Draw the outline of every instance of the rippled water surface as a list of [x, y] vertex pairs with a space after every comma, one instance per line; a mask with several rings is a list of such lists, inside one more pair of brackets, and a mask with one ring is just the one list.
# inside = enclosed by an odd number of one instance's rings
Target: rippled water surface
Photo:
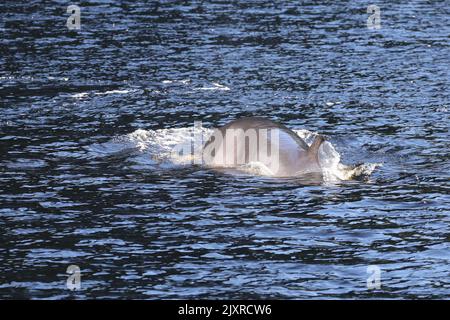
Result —
[[[0, 298], [290, 298], [448, 298], [450, 293], [449, 172], [450, 1], [378, 1], [381, 11], [381, 30], [367, 29], [367, 1], [298, 1], [145, 1], [81, 1], [81, 30], [67, 30], [67, 1], [29, 1], [5, 1], [0, 4], [0, 242]], [[318, 183], [216, 172], [196, 165], [166, 161], [167, 145], [186, 138], [196, 120], [209, 130], [240, 116], [262, 115], [298, 130], [307, 130], [327, 136], [345, 164], [382, 164], [367, 179]], [[66, 289], [67, 266], [76, 264], [81, 270], [81, 290], [73, 292]], [[366, 284], [370, 264], [381, 268], [381, 289], [368, 290]]]

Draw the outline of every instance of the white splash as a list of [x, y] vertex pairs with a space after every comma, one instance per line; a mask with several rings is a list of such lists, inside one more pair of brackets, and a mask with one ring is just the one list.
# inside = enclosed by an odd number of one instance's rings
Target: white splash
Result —
[[[139, 129], [131, 133], [124, 136], [118, 137], [111, 141], [106, 143], [94, 145], [90, 147], [91, 154], [95, 156], [111, 156], [125, 154], [131, 154], [135, 156], [133, 159], [139, 164], [150, 163], [152, 167], [156, 164], [161, 168], [172, 168], [175, 166], [187, 166], [197, 164], [202, 164], [202, 149], [203, 145], [213, 133], [212, 129], [200, 127], [196, 127], [150, 130]], [[375, 168], [382, 165], [375, 163], [369, 163], [356, 166], [348, 166], [341, 163], [341, 157], [334, 147], [329, 141], [325, 141], [321, 146], [319, 150], [319, 159], [322, 170], [324, 180], [328, 182], [348, 180], [361, 176], [367, 176], [371, 174]], [[273, 176], [273, 172], [263, 164], [258, 162], [251, 162], [239, 168], [241, 171], [255, 175], [268, 176]], [[310, 146], [317, 133], [302, 129], [300, 130], [293, 130]]]
[[[319, 162], [322, 169], [323, 177], [325, 181], [332, 181], [349, 180], [363, 176], [368, 176], [378, 167], [383, 165], [379, 163], [365, 163], [355, 166], [346, 165], [341, 162], [341, 156], [329, 141], [324, 141], [319, 149]], [[311, 145], [318, 133], [303, 129], [294, 130], [308, 145]]]
[[242, 166], [241, 165], [241, 170], [245, 172], [257, 175], [268, 176], [273, 176], [274, 174], [264, 163], [260, 162], [250, 162], [246, 164]]

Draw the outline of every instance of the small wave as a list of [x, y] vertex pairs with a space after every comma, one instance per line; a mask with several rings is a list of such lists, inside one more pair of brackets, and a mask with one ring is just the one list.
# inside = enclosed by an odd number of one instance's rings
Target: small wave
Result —
[[[204, 84], [203, 86], [199, 87], [195, 86], [191, 86], [193, 91], [206, 90], [216, 91], [214, 90], [221, 91], [228, 91], [231, 89], [230, 88], [222, 84], [215, 82], [210, 83], [212, 84]], [[166, 85], [176, 85], [178, 84], [187, 85], [191, 84], [191, 80], [187, 79], [183, 80], [163, 80], [162, 83]]]
[[126, 94], [131, 92], [131, 90], [127, 90], [125, 89], [123, 90], [110, 90], [108, 91], [95, 93], [95, 95], [100, 95], [117, 94]]
[[72, 98], [79, 99], [82, 99], [88, 96], [90, 94], [87, 92], [80, 92], [82, 93], [77, 93], [69, 96]]
[[189, 82], [190, 84], [190, 80], [186, 79], [182, 80], [163, 80], [162, 83], [165, 84], [169, 84], [180, 83], [184, 85], [188, 84]]
[[229, 91], [230, 89], [229, 87], [222, 85], [218, 83], [212, 83], [213, 86], [208, 86], [199, 88], [196, 90], [214, 90]]
[[[97, 96], [118, 95], [133, 93], [138, 91], [138, 89], [111, 89], [113, 90], [101, 91], [103, 92], [89, 91], [84, 91], [75, 93], [70, 95], [71, 98], [80, 99], [84, 99], [90, 96], [91, 95]], [[97, 88], [93, 88], [94, 91]]]

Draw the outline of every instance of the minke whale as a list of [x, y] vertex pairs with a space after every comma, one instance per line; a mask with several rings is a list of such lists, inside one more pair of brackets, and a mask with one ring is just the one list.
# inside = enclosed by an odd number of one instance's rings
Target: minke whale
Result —
[[265, 172], [275, 177], [293, 177], [308, 174], [322, 173], [319, 157], [319, 148], [325, 140], [323, 136], [318, 135], [310, 146], [292, 130], [283, 125], [262, 117], [244, 117], [230, 122], [222, 127], [215, 129], [212, 135], [203, 147], [202, 154], [204, 164], [209, 167], [216, 168], [228, 168], [239, 169], [251, 165], [257, 165]]

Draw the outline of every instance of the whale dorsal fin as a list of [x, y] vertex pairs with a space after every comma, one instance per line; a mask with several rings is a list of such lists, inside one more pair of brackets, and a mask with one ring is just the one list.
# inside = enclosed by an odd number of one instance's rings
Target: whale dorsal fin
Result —
[[315, 139], [311, 145], [308, 149], [308, 156], [315, 159], [318, 163], [318, 156], [319, 148], [321, 145], [325, 140], [323, 136], [319, 135], [317, 135]]

